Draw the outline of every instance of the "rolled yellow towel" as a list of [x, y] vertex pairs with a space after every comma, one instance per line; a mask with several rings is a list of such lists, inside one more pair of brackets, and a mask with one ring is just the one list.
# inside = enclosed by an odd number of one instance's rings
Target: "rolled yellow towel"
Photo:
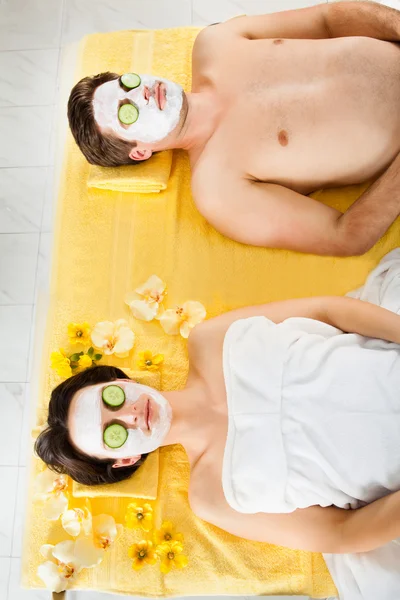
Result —
[[122, 192], [149, 193], [157, 193], [166, 189], [170, 175], [172, 163], [173, 152], [169, 150], [168, 151], [158, 152], [148, 160], [132, 165], [128, 165], [120, 167], [101, 167], [93, 165], [90, 168], [87, 183], [87, 187], [92, 188], [105, 189]]

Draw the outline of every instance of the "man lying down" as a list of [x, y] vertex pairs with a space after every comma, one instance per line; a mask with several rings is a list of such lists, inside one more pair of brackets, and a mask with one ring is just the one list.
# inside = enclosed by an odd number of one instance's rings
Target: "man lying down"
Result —
[[[194, 43], [192, 92], [186, 94], [177, 83], [149, 75], [105, 73], [81, 80], [71, 92], [68, 109], [70, 127], [77, 143], [90, 163], [105, 166], [128, 164], [149, 159], [153, 152], [180, 147], [188, 151], [192, 169], [192, 190], [198, 210], [221, 233], [242, 243], [326, 255], [359, 255], [371, 248], [400, 213], [400, 11], [371, 2], [324, 3], [308, 8], [258, 16], [243, 16], [202, 30]], [[370, 179], [377, 180], [344, 214], [306, 196], [319, 188], [359, 183]]]

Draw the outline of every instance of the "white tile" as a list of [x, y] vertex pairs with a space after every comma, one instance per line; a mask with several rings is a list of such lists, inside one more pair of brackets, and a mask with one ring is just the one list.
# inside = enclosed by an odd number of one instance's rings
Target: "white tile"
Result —
[[24, 467], [19, 467], [18, 472], [17, 493], [15, 509], [13, 534], [12, 547], [12, 557], [21, 557], [22, 551], [22, 538], [25, 521], [27, 498], [27, 469]]
[[191, 25], [191, 0], [118, 0], [118, 2], [111, 2], [107, 0], [67, 0], [65, 16], [63, 26], [62, 43], [64, 44], [79, 40], [82, 36], [89, 33], [110, 31], [122, 29], [155, 28], [162, 28]]
[[25, 388], [25, 384], [21, 383], [0, 383], [0, 421], [3, 425], [2, 435], [0, 437], [0, 466], [8, 465], [9, 466], [14, 465], [15, 466], [19, 464], [19, 452], [24, 410]]
[[20, 582], [21, 576], [21, 560], [18, 558], [12, 558], [11, 561], [10, 577], [9, 584], [8, 596], [7, 600], [51, 600], [51, 594], [48, 590], [40, 589], [29, 590], [21, 588]]
[[18, 106], [49, 105], [54, 104], [59, 53], [59, 49], [48, 49], [44, 50], [27, 50], [0, 52], [0, 68], [1, 76], [0, 99], [0, 106]]
[[258, 15], [293, 9], [301, 8], [326, 2], [323, 0], [220, 0], [216, 3], [215, 0], [193, 0], [193, 25], [198, 26], [205, 26], [212, 23], [221, 22], [239, 15]]
[[2, 600], [6, 600], [7, 598], [8, 587], [9, 577], [10, 571], [11, 559], [7, 557], [1, 557], [0, 560], [0, 597]]
[[32, 304], [34, 300], [35, 281], [39, 242], [40, 233], [24, 233], [20, 234], [0, 234], [0, 304], [6, 305], [17, 304]]
[[0, 107], [0, 167], [46, 166], [52, 164], [49, 150], [51, 129], [54, 110], [53, 106], [33, 106], [28, 108], [22, 107]]
[[0, 466], [0, 477], [2, 492], [0, 499], [0, 556], [11, 556], [12, 539], [14, 520], [14, 515], [17, 491], [18, 473], [18, 467], [6, 467]]
[[[31, 434], [33, 426], [33, 414], [36, 406], [32, 406], [32, 399], [31, 386], [30, 382], [25, 384], [24, 407], [22, 418], [21, 435], [19, 442], [19, 448], [18, 452], [19, 458], [19, 466], [25, 467], [29, 462], [32, 450], [32, 441]], [[28, 373], [28, 379], [29, 377], [29, 371]]]
[[32, 317], [32, 306], [0, 306], [0, 381], [5, 382], [22, 382], [26, 381], [30, 333]]
[[10, 0], [0, 3], [0, 50], [5, 50], [54, 48], [59, 46], [63, 0]]
[[53, 229], [53, 224], [58, 191], [58, 186], [55, 185], [54, 176], [55, 178], [55, 171], [54, 167], [50, 167], [47, 172], [45, 198], [43, 208], [41, 228], [42, 232], [51, 232]]
[[46, 190], [46, 182], [48, 174], [48, 168], [44, 167], [36, 167], [22, 168], [6, 168], [0, 169], [0, 233], [18, 233], [39, 232], [41, 227], [42, 213]]
[[52, 233], [45, 233], [41, 232], [40, 239], [38, 261], [36, 280], [36, 295], [39, 293], [48, 292], [49, 288], [52, 242]]

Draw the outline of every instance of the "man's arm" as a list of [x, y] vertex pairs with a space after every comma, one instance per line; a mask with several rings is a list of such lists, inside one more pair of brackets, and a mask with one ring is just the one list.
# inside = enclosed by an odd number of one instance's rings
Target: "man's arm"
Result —
[[306, 8], [256, 16], [244, 16], [228, 21], [220, 26], [249, 39], [283, 38], [296, 39], [317, 39], [353, 36], [363, 36], [396, 42], [400, 42], [400, 11], [374, 2], [364, 1], [350, 1], [348, 2], [335, 2], [325, 3]]
[[212, 195], [207, 189], [208, 198], [201, 198], [201, 191], [195, 194], [199, 211], [222, 234], [241, 243], [257, 246], [285, 249], [321, 255], [344, 256], [361, 255], [368, 251], [384, 234], [392, 223], [400, 215], [400, 153], [390, 166], [360, 197], [344, 214], [315, 200], [279, 185], [244, 180], [229, 182], [228, 176], [221, 185], [216, 187]]

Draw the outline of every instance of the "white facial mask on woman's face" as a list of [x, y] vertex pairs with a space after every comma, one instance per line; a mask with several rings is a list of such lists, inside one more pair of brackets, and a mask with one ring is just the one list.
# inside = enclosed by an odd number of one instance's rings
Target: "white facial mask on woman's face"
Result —
[[[85, 454], [102, 458], [126, 458], [154, 451], [161, 445], [170, 429], [172, 418], [172, 410], [167, 400], [156, 389], [130, 381], [118, 380], [111, 383], [121, 387], [125, 394], [125, 401], [121, 408], [124, 414], [120, 422], [127, 428], [128, 436], [126, 441], [120, 448], [114, 449], [108, 448], [103, 441], [103, 432], [104, 426], [102, 414], [102, 390], [110, 384], [106, 383], [85, 388], [77, 394], [75, 414], [73, 416], [73, 443]], [[151, 431], [145, 433], [138, 427], [133, 426], [134, 413], [133, 406], [142, 394], [150, 396], [151, 400], [156, 404], [158, 412], [158, 418], [152, 421]], [[114, 412], [108, 413], [108, 420], [118, 422], [118, 409]], [[132, 407], [131, 417], [127, 417], [127, 410]], [[127, 421], [132, 420], [132, 427]]]
[[[145, 143], [153, 143], [161, 141], [171, 133], [178, 124], [183, 102], [183, 91], [181, 86], [168, 80], [147, 75], [141, 75], [141, 83], [139, 87], [126, 92], [120, 85], [118, 80], [107, 82], [98, 87], [95, 91], [93, 99], [94, 116], [97, 123], [101, 128], [110, 128], [121, 138], [128, 141], [137, 141]], [[125, 126], [119, 121], [118, 112], [120, 104], [125, 100], [129, 100], [138, 108], [139, 114], [137, 121], [131, 125]], [[159, 109], [154, 98], [144, 99], [144, 85], [151, 90], [158, 81], [164, 83], [166, 90], [166, 102], [163, 110]]]

